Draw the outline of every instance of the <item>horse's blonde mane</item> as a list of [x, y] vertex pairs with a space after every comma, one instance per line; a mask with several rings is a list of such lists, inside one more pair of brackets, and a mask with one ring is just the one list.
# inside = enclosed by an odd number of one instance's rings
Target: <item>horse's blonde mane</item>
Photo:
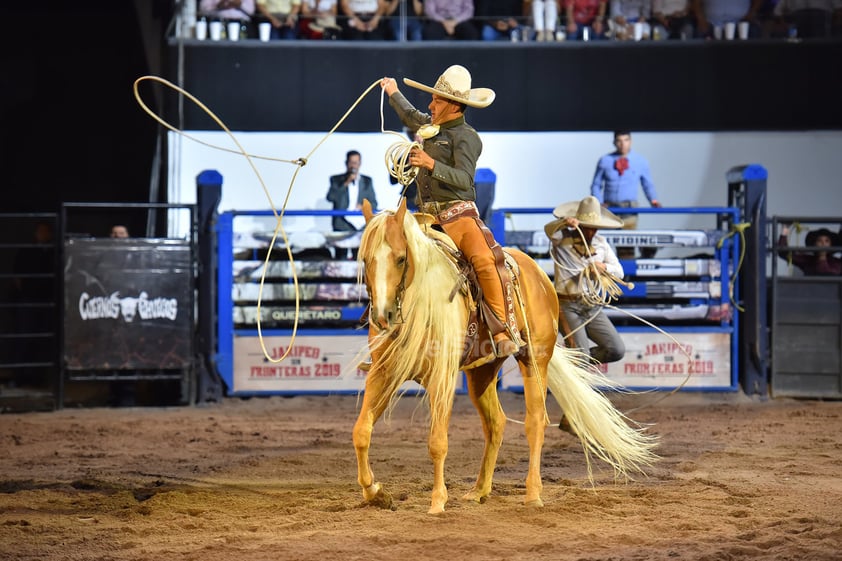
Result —
[[[385, 371], [388, 390], [383, 393], [385, 399], [393, 406], [403, 384], [411, 380], [417, 381], [425, 387], [426, 397], [430, 402], [430, 414], [433, 419], [447, 422], [456, 388], [464, 344], [467, 319], [467, 308], [463, 297], [459, 294], [450, 301], [449, 297], [460, 278], [456, 267], [443, 253], [435, 241], [429, 238], [410, 212], [405, 212], [403, 226], [407, 247], [407, 259], [411, 259], [414, 267], [414, 279], [406, 286], [402, 309], [402, 322], [377, 335], [370, 343], [373, 351], [383, 352], [369, 374], [374, 375], [375, 369]], [[360, 251], [361, 259], [386, 242], [386, 222], [396, 214], [390, 210], [376, 214], [368, 223], [362, 239]]]

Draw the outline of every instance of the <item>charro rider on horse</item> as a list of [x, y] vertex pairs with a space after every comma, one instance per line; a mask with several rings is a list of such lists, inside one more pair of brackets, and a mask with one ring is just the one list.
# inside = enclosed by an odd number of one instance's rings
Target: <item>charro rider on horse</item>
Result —
[[423, 148], [413, 148], [408, 162], [419, 169], [417, 177], [417, 203], [422, 212], [435, 216], [436, 221], [474, 268], [486, 302], [498, 321], [488, 318], [497, 358], [517, 353], [523, 344], [518, 332], [514, 306], [514, 290], [502, 249], [479, 216], [475, 202], [476, 194], [474, 183], [477, 162], [482, 150], [482, 143], [475, 129], [466, 123], [464, 113], [467, 107], [484, 108], [492, 103], [496, 94], [489, 88], [471, 88], [471, 76], [467, 69], [458, 65], [448, 67], [432, 88], [404, 77], [405, 85], [433, 94], [428, 115], [417, 109], [400, 93], [395, 78], [383, 77], [380, 85], [389, 97], [389, 103], [404, 124], [412, 130], [416, 130], [424, 140]]

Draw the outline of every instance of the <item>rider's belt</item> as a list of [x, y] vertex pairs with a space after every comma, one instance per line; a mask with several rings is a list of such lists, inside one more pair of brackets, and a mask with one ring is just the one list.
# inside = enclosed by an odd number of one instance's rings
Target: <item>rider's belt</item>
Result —
[[474, 216], [478, 216], [478, 211], [474, 201], [456, 200], [451, 201], [437, 202], [427, 202], [422, 204], [420, 208], [422, 212], [436, 216], [439, 222], [444, 223], [448, 222], [463, 215]]
[[580, 300], [580, 296], [578, 295], [562, 294], [558, 294], [558, 299], [559, 301], [568, 302], [576, 302]]

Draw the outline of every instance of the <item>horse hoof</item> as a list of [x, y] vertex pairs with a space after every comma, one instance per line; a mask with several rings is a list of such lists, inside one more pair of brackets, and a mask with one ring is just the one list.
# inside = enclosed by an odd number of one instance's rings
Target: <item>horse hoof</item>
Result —
[[444, 513], [444, 505], [432, 505], [428, 511], [428, 514], [440, 514]]
[[379, 487], [376, 493], [370, 498], [366, 499], [365, 503], [370, 506], [388, 510], [395, 510], [396, 508], [394, 505], [392, 495], [388, 492], [383, 490], [383, 488], [378, 486]]
[[544, 504], [541, 498], [539, 498], [529, 501], [525, 501], [525, 506], [529, 508], [540, 508], [544, 507]]
[[461, 500], [474, 502], [478, 504], [484, 504], [487, 500], [487, 496], [475, 491], [470, 491], [463, 496]]

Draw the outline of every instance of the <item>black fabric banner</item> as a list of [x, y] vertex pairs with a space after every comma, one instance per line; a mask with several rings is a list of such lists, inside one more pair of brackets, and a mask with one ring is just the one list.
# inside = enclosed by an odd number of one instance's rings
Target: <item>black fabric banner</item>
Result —
[[193, 307], [193, 285], [190, 244], [179, 240], [145, 239], [123, 239], [93, 240], [67, 240], [64, 249], [64, 336], [63, 357], [66, 369], [175, 369], [189, 366], [192, 355]]

